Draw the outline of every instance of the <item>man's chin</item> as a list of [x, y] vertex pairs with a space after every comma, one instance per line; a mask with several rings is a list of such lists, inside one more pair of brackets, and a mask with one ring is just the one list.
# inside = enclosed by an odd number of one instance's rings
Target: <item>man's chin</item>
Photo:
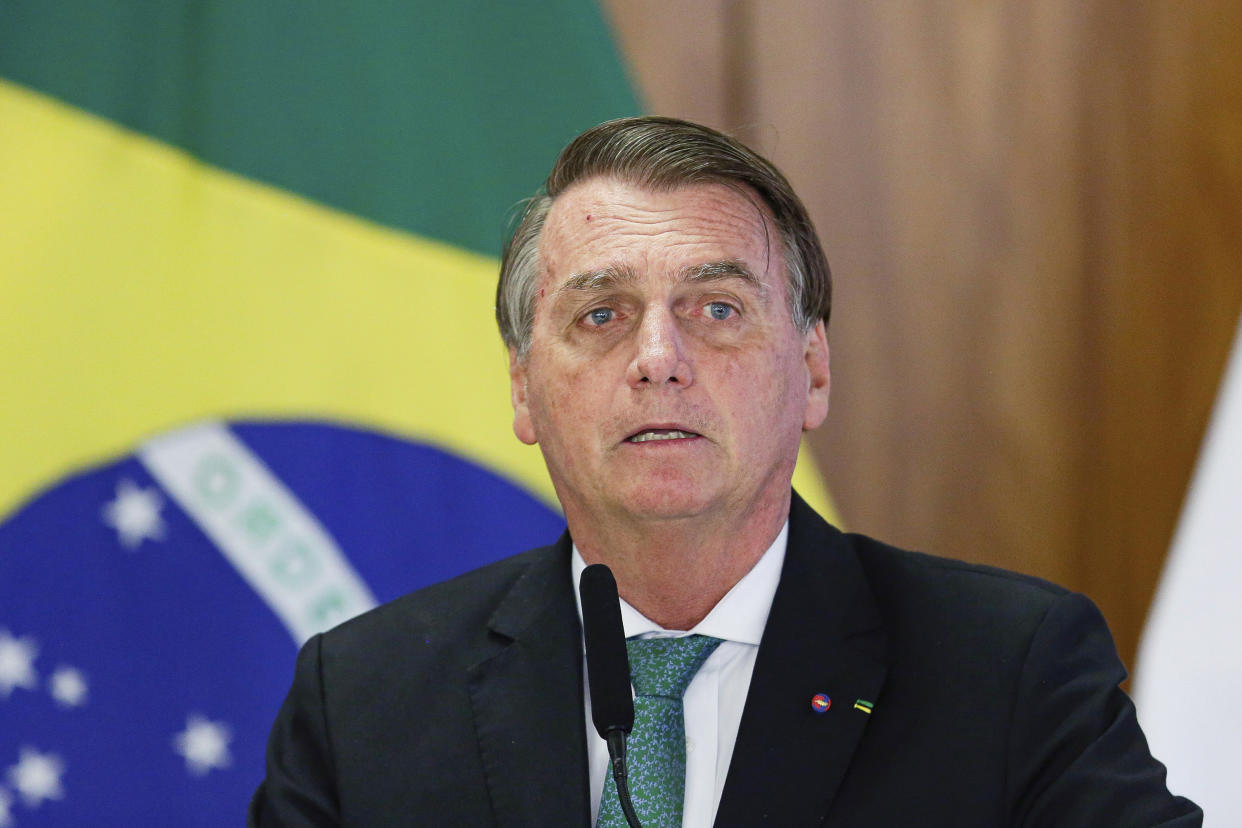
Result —
[[635, 520], [662, 521], [671, 521], [698, 517], [711, 510], [717, 499], [714, 492], [707, 491], [700, 487], [680, 485], [674, 486], [652, 484], [633, 487], [621, 501], [623, 507]]

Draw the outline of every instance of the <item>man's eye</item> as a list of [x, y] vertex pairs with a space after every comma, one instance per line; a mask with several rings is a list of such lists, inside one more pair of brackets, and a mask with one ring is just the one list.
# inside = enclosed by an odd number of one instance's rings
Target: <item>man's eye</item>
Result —
[[601, 326], [607, 323], [613, 319], [615, 315], [613, 310], [606, 308], [599, 308], [588, 312], [586, 319], [591, 324], [597, 326]]
[[722, 302], [710, 302], [706, 307], [709, 315], [716, 320], [724, 320], [729, 318], [735, 313], [735, 309], [729, 304]]

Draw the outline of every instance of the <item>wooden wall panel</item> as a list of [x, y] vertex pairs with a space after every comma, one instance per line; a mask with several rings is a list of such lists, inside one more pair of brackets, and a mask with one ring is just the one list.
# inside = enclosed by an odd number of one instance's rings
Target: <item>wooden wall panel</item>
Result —
[[774, 159], [789, 175], [816, 219], [836, 275], [836, 303], [831, 332], [834, 374], [832, 414], [813, 442], [848, 526], [907, 546], [1032, 572], [1087, 592], [1100, 603], [1129, 659], [1172, 531], [1242, 298], [1242, 175], [1242, 52], [1229, 42], [1242, 27], [1237, 3], [1054, 1], [1032, 3], [724, 0], [666, 4], [613, 0], [611, 15], [652, 111], [697, 119], [738, 134]]
[[1160, 569], [1160, 552], [1167, 547], [1242, 305], [1242, 52], [1236, 36], [1242, 29], [1242, 3], [1107, 3], [1093, 19], [1101, 82], [1093, 86], [1091, 152], [1099, 172], [1094, 197], [1093, 295], [1097, 310], [1098, 376], [1096, 467], [1084, 490], [1088, 546], [1103, 551], [1083, 558], [1083, 587], [1105, 607], [1126, 653], [1133, 646]]
[[728, 11], [729, 5], [718, 0], [616, 0], [602, 5], [610, 20], [634, 82], [649, 111], [654, 114], [668, 114], [706, 124], [720, 124], [734, 119], [730, 104], [738, 98], [733, 81], [736, 75], [730, 68], [733, 57], [727, 50], [730, 42], [735, 50], [746, 39], [731, 36], [734, 22]]

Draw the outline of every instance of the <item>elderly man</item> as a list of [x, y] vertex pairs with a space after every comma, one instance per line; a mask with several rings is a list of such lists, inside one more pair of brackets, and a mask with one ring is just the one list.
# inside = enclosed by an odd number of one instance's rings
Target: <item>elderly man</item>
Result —
[[1199, 809], [1168, 792], [1118, 682], [1124, 674], [1100, 615], [1085, 598], [1033, 578], [902, 551], [827, 525], [789, 488], [802, 431], [821, 424], [829, 407], [829, 269], [806, 210], [773, 165], [729, 137], [694, 124], [659, 117], [608, 122], [581, 135], [564, 150], [505, 250], [496, 313], [509, 351], [515, 434], [541, 448], [569, 527], [560, 541], [405, 597], [311, 640], [299, 656], [294, 684], [271, 735], [267, 777], [252, 805], [252, 825], [624, 825], [603, 742], [591, 728], [576, 580], [585, 565], [605, 562], [617, 576], [636, 695], [631, 787], [643, 825], [1018, 826], [1199, 825]]

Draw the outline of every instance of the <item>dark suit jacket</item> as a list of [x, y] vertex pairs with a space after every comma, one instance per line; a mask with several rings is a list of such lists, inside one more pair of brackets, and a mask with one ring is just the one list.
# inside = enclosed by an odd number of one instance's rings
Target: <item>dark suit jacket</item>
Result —
[[[1130, 702], [1117, 686], [1125, 675], [1104, 622], [1089, 600], [1037, 579], [899, 550], [827, 525], [795, 495], [785, 564], [758, 655], [716, 826], [1103, 826], [1200, 825], [1199, 809], [1165, 790], [1163, 766], [1151, 758]], [[294, 683], [271, 734], [266, 780], [251, 805], [252, 826], [571, 826], [589, 823], [580, 629], [570, 576], [568, 536], [554, 546], [533, 550], [394, 601], [309, 641], [299, 655]], [[817, 715], [809, 702], [817, 692], [831, 696], [830, 710]]]

